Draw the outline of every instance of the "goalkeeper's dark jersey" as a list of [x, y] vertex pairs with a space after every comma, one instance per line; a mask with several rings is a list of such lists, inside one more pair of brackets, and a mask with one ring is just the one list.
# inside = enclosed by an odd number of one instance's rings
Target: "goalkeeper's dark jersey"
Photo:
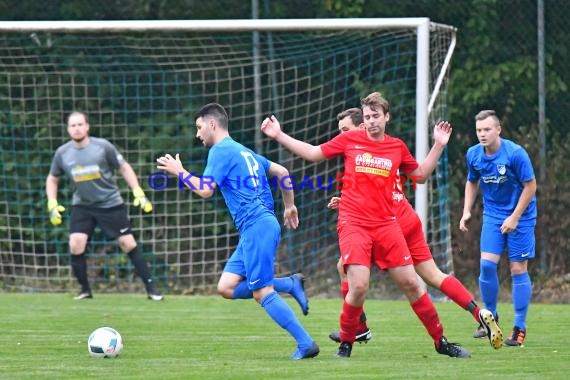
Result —
[[101, 138], [89, 137], [89, 145], [79, 148], [71, 140], [57, 149], [51, 165], [50, 174], [59, 178], [64, 174], [70, 179], [74, 189], [72, 204], [104, 208], [114, 207], [122, 204], [123, 200], [118, 189], [114, 175], [114, 170], [119, 168], [124, 162], [123, 157], [109, 141]]

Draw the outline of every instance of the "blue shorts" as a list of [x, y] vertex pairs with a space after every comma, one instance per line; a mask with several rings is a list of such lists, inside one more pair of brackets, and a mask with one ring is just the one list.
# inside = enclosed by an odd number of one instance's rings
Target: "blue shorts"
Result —
[[240, 233], [239, 241], [235, 251], [234, 251], [225, 265], [224, 272], [233, 273], [245, 277], [250, 290], [254, 290], [273, 285], [275, 256], [280, 242], [281, 228], [277, 219], [273, 216], [268, 216], [260, 219]]
[[516, 229], [512, 232], [507, 234], [502, 234], [500, 230], [501, 224], [495, 223], [483, 222], [480, 241], [480, 251], [500, 255], [507, 248], [509, 260], [515, 262], [520, 262], [535, 258], [535, 224], [529, 225], [518, 225]]

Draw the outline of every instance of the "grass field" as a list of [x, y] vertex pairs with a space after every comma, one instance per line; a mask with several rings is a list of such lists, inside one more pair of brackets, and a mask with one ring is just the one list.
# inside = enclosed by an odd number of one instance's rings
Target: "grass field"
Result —
[[[302, 316], [297, 305], [288, 298], [302, 322], [321, 347], [321, 354], [315, 359], [296, 361], [288, 359], [296, 346], [290, 336], [275, 325], [253, 300], [228, 301], [218, 297], [170, 296], [163, 302], [148, 302], [143, 295], [115, 295], [97, 294], [93, 300], [74, 301], [70, 294], [24, 294], [0, 293], [0, 379], [73, 379], [92, 378], [137, 379], [408, 379], [423, 378], [477, 379], [488, 378], [513, 379], [567, 379], [570, 366], [568, 343], [570, 327], [570, 305], [554, 305], [532, 304], [529, 316], [529, 334], [524, 348], [504, 347], [497, 351], [492, 349], [487, 340], [476, 340], [471, 337], [475, 324], [470, 315], [452, 303], [436, 303], [449, 341], [458, 341], [473, 353], [471, 359], [454, 359], [437, 354], [430, 339], [406, 302], [369, 300], [365, 306], [374, 337], [369, 344], [355, 345], [351, 359], [340, 360], [333, 357], [338, 346], [328, 339], [328, 332], [337, 329], [340, 304], [338, 299], [311, 299], [309, 316]], [[100, 326], [112, 326], [123, 335], [125, 347], [121, 356], [115, 359], [94, 359], [87, 354], [86, 339], [91, 331]], [[510, 331], [513, 310], [509, 304], [499, 306], [504, 329]]]

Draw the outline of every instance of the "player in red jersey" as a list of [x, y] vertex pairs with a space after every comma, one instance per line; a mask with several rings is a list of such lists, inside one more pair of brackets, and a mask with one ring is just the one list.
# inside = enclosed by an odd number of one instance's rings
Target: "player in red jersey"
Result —
[[[423, 173], [432, 173], [441, 152], [431, 150], [420, 168], [403, 141], [385, 134], [385, 126], [389, 119], [389, 104], [376, 92], [362, 100], [365, 130], [344, 133], [323, 144], [316, 146], [294, 139], [283, 132], [277, 119], [273, 116], [264, 120], [261, 126], [262, 131], [295, 154], [307, 160], [316, 162], [338, 156], [344, 156], [344, 175], [340, 178], [343, 200], [340, 204], [337, 229], [339, 237], [339, 245], [349, 284], [349, 290], [344, 302], [340, 320], [340, 344], [337, 357], [350, 357], [352, 348], [369, 285], [371, 264], [387, 271], [409, 300], [412, 308], [434, 341], [437, 352], [453, 357], [467, 358], [470, 353], [459, 345], [447, 341], [436, 310], [425, 290], [419, 285], [413, 266], [413, 262], [401, 229], [395, 218], [392, 191], [399, 170], [412, 176], [422, 182], [428, 178]], [[435, 129], [444, 134], [450, 135], [450, 125], [442, 121]]]
[[[362, 110], [359, 108], [350, 108], [341, 112], [337, 115], [338, 129], [340, 134], [353, 130], [364, 128], [363, 121]], [[367, 343], [372, 337], [372, 333], [367, 324], [367, 318], [364, 309], [359, 319], [359, 327], [355, 337], [355, 341], [361, 343]], [[342, 257], [340, 257], [337, 263], [337, 269], [339, 276], [342, 299], [344, 299], [348, 292], [348, 282], [342, 261]], [[336, 210], [340, 201], [341, 197], [332, 197], [327, 207]], [[340, 343], [339, 331], [336, 331], [329, 334], [330, 339]]]
[[[461, 307], [471, 313], [477, 322], [483, 326], [492, 346], [496, 349], [502, 347], [502, 333], [494, 319], [492, 312], [486, 309], [481, 309], [476, 303], [472, 295], [457, 278], [443, 272], [437, 267], [425, 238], [422, 227], [421, 220], [406, 197], [401, 181], [397, 180], [394, 187], [393, 198], [396, 207], [395, 216], [402, 230], [412, 257], [416, 273], [430, 286], [439, 290]], [[340, 133], [359, 129], [363, 123], [362, 111], [357, 108], [351, 108], [340, 113], [337, 117]], [[360, 317], [359, 326], [355, 337], [355, 341], [366, 342], [371, 339], [371, 333], [366, 323], [366, 318], [364, 310]], [[341, 259], [336, 263], [341, 279], [341, 290], [344, 298], [348, 292], [348, 284]], [[333, 197], [327, 207], [337, 210], [341, 197]], [[338, 332], [333, 332], [328, 336], [333, 340], [340, 343], [340, 337]], [[443, 139], [438, 143], [446, 143]], [[428, 176], [432, 173], [424, 173]]]

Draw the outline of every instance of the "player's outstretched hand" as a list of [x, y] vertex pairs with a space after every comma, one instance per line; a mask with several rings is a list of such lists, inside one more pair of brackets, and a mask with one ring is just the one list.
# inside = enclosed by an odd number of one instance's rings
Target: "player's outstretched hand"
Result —
[[281, 133], [281, 129], [280, 124], [276, 117], [274, 115], [270, 115], [272, 116], [265, 118], [261, 125], [260, 129], [264, 134], [273, 139], [276, 139], [279, 134]]
[[434, 130], [434, 139], [435, 143], [440, 144], [444, 146], [448, 144], [453, 129], [452, 128], [451, 124], [447, 121], [440, 121], [435, 125]]
[[174, 158], [169, 153], [161, 157], [156, 160], [158, 164], [157, 168], [165, 171], [170, 174], [174, 175], [178, 175], [185, 170], [184, 169], [179, 157], [178, 152]]
[[464, 232], [466, 232], [468, 231], [467, 224], [471, 217], [471, 213], [463, 213], [462, 217], [459, 224], [459, 229]]
[[295, 229], [299, 226], [298, 211], [295, 205], [292, 206], [287, 208], [285, 208], [284, 215], [284, 224], [286, 228], [291, 229]]
[[338, 209], [341, 198], [339, 197], [332, 197], [329, 202], [327, 206], [330, 209], [334, 210]]

